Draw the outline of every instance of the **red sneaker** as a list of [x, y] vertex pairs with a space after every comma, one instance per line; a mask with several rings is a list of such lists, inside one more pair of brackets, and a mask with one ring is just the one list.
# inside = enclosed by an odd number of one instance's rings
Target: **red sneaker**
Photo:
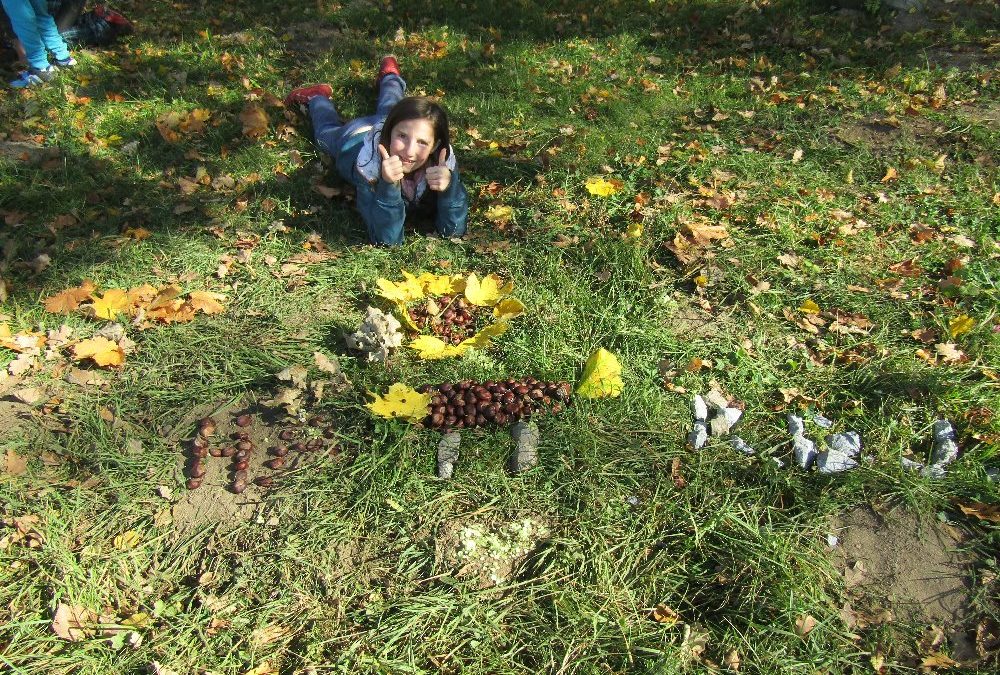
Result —
[[118, 29], [119, 34], [130, 34], [134, 32], [134, 25], [120, 13], [109, 9], [103, 5], [96, 5], [93, 11], [96, 16], [103, 19], [114, 26]]
[[289, 107], [296, 105], [308, 105], [309, 100], [317, 96], [322, 96], [328, 98], [332, 98], [332, 88], [327, 84], [317, 84], [309, 86], [298, 88], [291, 91], [284, 100], [284, 106]]
[[375, 81], [376, 89], [378, 87], [382, 79], [385, 75], [392, 74], [402, 77], [397, 59], [392, 55], [387, 55], [381, 58], [379, 71]]

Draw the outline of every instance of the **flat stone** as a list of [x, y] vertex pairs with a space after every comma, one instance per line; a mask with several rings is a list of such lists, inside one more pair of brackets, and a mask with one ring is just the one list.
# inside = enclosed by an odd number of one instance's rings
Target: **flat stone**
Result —
[[459, 460], [459, 448], [461, 440], [461, 434], [457, 431], [451, 431], [443, 436], [438, 445], [437, 454], [437, 471], [440, 478], [447, 479], [452, 478], [455, 463]]
[[786, 416], [789, 432], [793, 437], [800, 436], [804, 433], [804, 425], [802, 417], [789, 413]]
[[691, 404], [692, 415], [696, 421], [706, 421], [708, 414], [707, 404], [702, 396], [696, 394], [693, 398]]
[[800, 435], [793, 436], [793, 451], [796, 463], [803, 469], [808, 470], [812, 465], [816, 459], [817, 453], [814, 442]]
[[741, 418], [744, 412], [738, 408], [732, 407], [727, 407], [721, 411], [721, 415], [723, 415], [729, 424], [730, 428], [734, 427]]
[[734, 450], [746, 455], [755, 455], [755, 450], [744, 440], [738, 436], [734, 436], [730, 439], [730, 443]]
[[902, 468], [907, 471], [920, 471], [924, 467], [923, 463], [915, 461], [905, 457], [901, 457], [900, 463]]
[[825, 438], [831, 452], [835, 452], [843, 455], [847, 457], [855, 457], [860, 453], [861, 447], [861, 440], [860, 435], [856, 432], [850, 431], [848, 432], [829, 435]]
[[813, 422], [818, 426], [824, 429], [829, 429], [833, 427], [834, 423], [833, 421], [821, 414], [817, 413], [813, 418]]
[[833, 474], [838, 473], [856, 468], [858, 464], [850, 455], [831, 450], [820, 453], [816, 456], [816, 463], [818, 472], [822, 474]]
[[694, 449], [699, 449], [705, 445], [708, 437], [708, 429], [707, 424], [703, 421], [697, 420], [694, 424], [692, 430], [688, 435], [686, 443], [690, 447]]
[[508, 460], [508, 468], [511, 473], [518, 473], [529, 470], [538, 464], [538, 446], [540, 438], [540, 432], [536, 424], [532, 421], [520, 421], [511, 426], [511, 433], [516, 445]]

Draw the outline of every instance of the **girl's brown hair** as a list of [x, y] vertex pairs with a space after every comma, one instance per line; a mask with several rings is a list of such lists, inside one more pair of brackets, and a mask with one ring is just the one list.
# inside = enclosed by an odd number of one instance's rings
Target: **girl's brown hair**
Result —
[[390, 146], [392, 129], [401, 122], [416, 119], [426, 119], [431, 122], [434, 132], [435, 145], [431, 152], [431, 160], [436, 162], [439, 149], [445, 147], [446, 153], [450, 152], [450, 139], [447, 115], [442, 106], [431, 99], [424, 97], [404, 97], [389, 112], [381, 130], [379, 143], [386, 148]]

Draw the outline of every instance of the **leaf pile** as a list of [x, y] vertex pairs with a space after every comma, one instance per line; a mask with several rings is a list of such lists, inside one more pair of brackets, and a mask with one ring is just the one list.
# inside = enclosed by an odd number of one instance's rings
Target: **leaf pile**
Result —
[[198, 312], [205, 314], [218, 314], [224, 311], [222, 303], [224, 296], [210, 291], [192, 291], [185, 293], [180, 287], [171, 284], [158, 289], [147, 284], [130, 289], [109, 289], [99, 294], [95, 285], [88, 280], [80, 286], [68, 289], [46, 299], [43, 304], [48, 312], [68, 314], [79, 309], [89, 316], [100, 319], [113, 320], [122, 315], [131, 317], [133, 325], [143, 330], [154, 325], [192, 321]]

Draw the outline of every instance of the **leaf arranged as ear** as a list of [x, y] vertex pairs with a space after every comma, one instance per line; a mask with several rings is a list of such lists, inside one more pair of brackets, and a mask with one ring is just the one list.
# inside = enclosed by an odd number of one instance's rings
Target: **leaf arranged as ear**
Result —
[[577, 387], [577, 393], [587, 398], [616, 397], [622, 393], [624, 385], [621, 376], [621, 367], [616, 356], [601, 347], [589, 357], [585, 365], [581, 380]]
[[412, 422], [418, 422], [424, 419], [427, 415], [431, 399], [430, 394], [422, 394], [402, 383], [392, 384], [385, 396], [372, 395], [374, 399], [372, 403], [365, 404], [375, 415], [389, 419], [402, 419]]
[[479, 306], [494, 306], [502, 298], [510, 294], [513, 290], [513, 282], [503, 284], [500, 278], [493, 274], [488, 275], [481, 280], [473, 272], [467, 279], [464, 294], [468, 301]]

